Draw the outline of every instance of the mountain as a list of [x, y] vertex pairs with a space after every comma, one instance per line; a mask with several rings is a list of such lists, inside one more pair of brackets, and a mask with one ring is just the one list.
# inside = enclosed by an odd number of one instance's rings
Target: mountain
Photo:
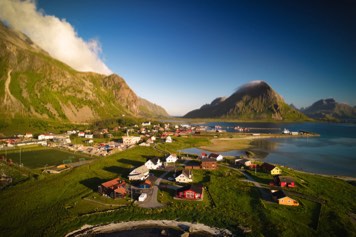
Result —
[[67, 65], [53, 58], [46, 52], [32, 42], [26, 35], [12, 30], [0, 23], [0, 112], [2, 117], [33, 117], [41, 119], [52, 119], [57, 121], [76, 122], [87, 122], [107, 118], [112, 118], [124, 115], [138, 117], [167, 117], [167, 113], [163, 108], [137, 96], [120, 76], [114, 74], [108, 76], [95, 73], [80, 72], [76, 71]]
[[189, 118], [228, 118], [246, 120], [274, 120], [278, 121], [291, 120], [304, 120], [308, 118], [305, 115], [292, 108], [284, 102], [283, 98], [279, 95], [264, 81], [254, 81], [240, 87], [237, 91], [227, 98], [220, 97], [214, 100], [211, 104], [203, 105], [200, 109], [194, 110], [186, 114], [184, 117]]
[[310, 117], [317, 119], [326, 120], [343, 120], [356, 119], [356, 108], [346, 104], [336, 102], [333, 98], [330, 98], [326, 99], [322, 99], [314, 103], [310, 106], [301, 110], [301, 112], [302, 112]]

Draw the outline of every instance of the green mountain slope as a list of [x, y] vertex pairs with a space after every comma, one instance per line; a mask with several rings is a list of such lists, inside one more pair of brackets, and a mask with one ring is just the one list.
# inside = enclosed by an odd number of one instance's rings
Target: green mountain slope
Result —
[[217, 98], [210, 104], [202, 106], [200, 109], [194, 110], [186, 114], [184, 117], [189, 118], [225, 118], [247, 120], [264, 120], [287, 121], [307, 120], [306, 116], [291, 107], [285, 103], [281, 96], [276, 93], [266, 82], [260, 81], [254, 81], [243, 86], [229, 97], [227, 98]]
[[21, 33], [9, 29], [0, 23], [0, 109], [2, 116], [9, 117], [33, 117], [41, 119], [52, 119], [57, 121], [76, 122], [87, 122], [100, 119], [118, 117], [123, 115], [139, 117], [141, 116], [160, 117], [168, 116], [167, 112], [162, 108], [138, 97], [120, 76], [114, 74], [109, 76], [93, 73], [86, 73], [76, 71], [67, 65], [51, 57], [44, 51], [34, 44], [28, 37]]

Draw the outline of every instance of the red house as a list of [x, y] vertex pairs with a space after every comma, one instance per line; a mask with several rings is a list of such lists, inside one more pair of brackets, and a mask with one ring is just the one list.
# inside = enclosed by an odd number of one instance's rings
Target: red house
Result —
[[280, 186], [283, 187], [295, 187], [295, 183], [293, 179], [291, 177], [287, 176], [274, 176], [274, 182], [275, 184]]
[[98, 186], [98, 192], [103, 195], [107, 195], [114, 199], [117, 198], [122, 198], [126, 196], [126, 182], [120, 178], [116, 178], [116, 179], [111, 180], [101, 184], [102, 185]]
[[181, 188], [177, 190], [177, 198], [192, 200], [202, 200], [203, 198], [203, 186], [199, 184], [191, 184], [193, 185], [188, 185]]

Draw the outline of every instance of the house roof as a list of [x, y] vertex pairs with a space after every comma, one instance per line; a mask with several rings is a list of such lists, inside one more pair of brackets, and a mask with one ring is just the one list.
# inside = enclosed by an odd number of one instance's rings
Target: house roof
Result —
[[294, 182], [293, 178], [289, 176], [278, 176], [279, 181], [281, 182], [285, 182], [289, 183]]
[[221, 155], [216, 153], [212, 153], [207, 157], [210, 158], [216, 158]]
[[274, 193], [272, 189], [271, 193], [272, 191], [272, 196], [278, 198], [276, 199], [280, 199], [286, 197], [285, 193], [281, 190], [276, 191], [276, 190], [274, 190], [275, 192]]
[[264, 163], [260, 166], [263, 168], [269, 171], [273, 170], [276, 166], [273, 165], [268, 163]]
[[125, 184], [125, 181], [120, 178], [118, 178], [102, 183], [101, 185], [107, 188], [109, 188], [113, 186], [118, 184], [123, 185]]
[[177, 189], [177, 192], [182, 192], [190, 190], [194, 191], [196, 193], [202, 194], [203, 190], [203, 186], [200, 184], [192, 184], [190, 185], [184, 186], [181, 188]]
[[149, 170], [145, 165], [141, 165], [143, 166], [138, 167], [132, 171], [131, 171], [129, 175], [137, 175], [147, 173], [149, 172]]
[[126, 189], [124, 187], [120, 187], [116, 189], [115, 188], [114, 192], [123, 194], [126, 193]]
[[218, 162], [214, 159], [207, 158], [203, 159], [202, 158], [202, 163], [209, 163], [214, 162], [214, 163]]
[[158, 161], [160, 161], [160, 159], [156, 157], [154, 158], [148, 159], [155, 165], [157, 165]]

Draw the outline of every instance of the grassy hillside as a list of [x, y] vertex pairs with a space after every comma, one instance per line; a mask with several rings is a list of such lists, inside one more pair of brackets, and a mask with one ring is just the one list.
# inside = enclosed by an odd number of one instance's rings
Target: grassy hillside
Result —
[[[249, 182], [245, 182], [243, 176], [237, 171], [222, 167], [215, 171], [194, 171], [194, 178], [196, 182], [201, 182], [208, 188], [216, 207], [212, 206], [211, 201], [206, 194], [203, 202], [189, 202], [173, 200], [171, 190], [162, 189], [158, 196], [160, 201], [166, 204], [165, 208], [155, 209], [145, 209], [134, 206], [128, 199], [114, 201], [106, 198], [102, 198], [96, 194], [97, 187], [100, 183], [119, 176], [126, 178], [131, 169], [142, 164], [148, 157], [159, 156], [163, 154], [152, 148], [138, 147], [108, 157], [96, 159], [91, 163], [57, 175], [49, 175], [33, 172], [26, 181], [0, 191], [0, 207], [2, 214], [0, 221], [0, 236], [60, 236], [85, 224], [96, 224], [117, 221], [151, 219], [175, 219], [203, 223], [213, 226], [227, 228], [237, 235], [256, 236], [353, 236], [356, 230], [355, 222], [351, 217], [356, 210], [354, 199], [356, 188], [347, 182], [338, 179], [302, 173], [287, 169], [282, 170], [287, 174], [296, 177], [297, 187], [290, 196], [302, 203], [299, 207], [285, 207], [261, 199], [259, 191]], [[161, 146], [169, 151], [208, 143], [205, 138], [194, 138], [192, 139], [177, 139], [174, 143]], [[265, 174], [257, 173], [256, 178], [261, 182], [267, 182], [271, 177]], [[252, 231], [243, 234], [243, 229]]]

